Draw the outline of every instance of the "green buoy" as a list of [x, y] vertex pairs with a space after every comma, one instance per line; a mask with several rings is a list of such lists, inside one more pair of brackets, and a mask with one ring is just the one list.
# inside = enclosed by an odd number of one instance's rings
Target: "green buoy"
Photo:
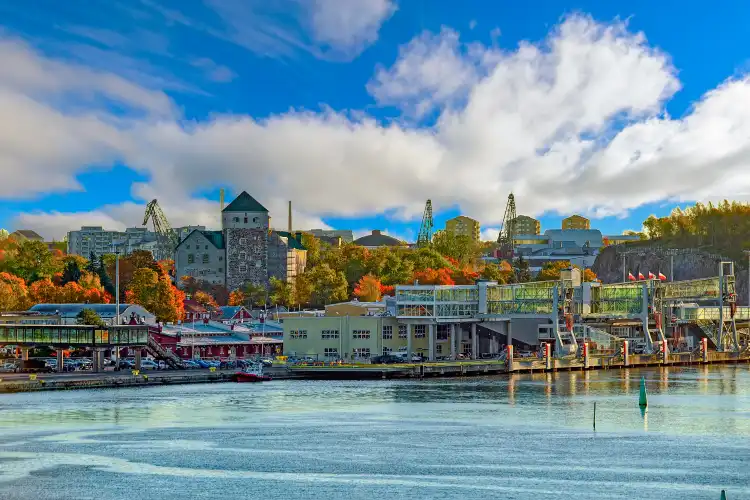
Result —
[[721, 500], [726, 500], [726, 495], [725, 490], [722, 490], [721, 493]]
[[639, 405], [643, 410], [643, 408], [647, 408], [648, 404], [647, 399], [646, 385], [645, 381], [645, 377], [642, 377], [640, 387]]

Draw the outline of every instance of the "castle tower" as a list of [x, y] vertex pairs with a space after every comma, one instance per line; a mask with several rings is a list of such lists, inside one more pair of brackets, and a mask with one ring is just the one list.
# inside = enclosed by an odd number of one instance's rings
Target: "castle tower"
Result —
[[247, 282], [268, 286], [268, 246], [269, 214], [267, 209], [245, 191], [244, 191], [222, 211], [222, 229], [224, 233], [226, 253], [226, 288], [231, 291], [240, 288]]

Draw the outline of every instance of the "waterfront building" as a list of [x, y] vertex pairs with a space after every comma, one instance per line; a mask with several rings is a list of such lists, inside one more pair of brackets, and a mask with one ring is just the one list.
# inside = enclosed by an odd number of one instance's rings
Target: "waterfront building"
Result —
[[224, 237], [222, 231], [210, 231], [194, 230], [178, 244], [175, 253], [175, 262], [176, 276], [178, 281], [184, 276], [189, 276], [201, 281], [221, 285], [225, 285], [225, 267], [226, 267]]
[[302, 233], [300, 232], [293, 234], [283, 231], [272, 231], [268, 237], [269, 241], [268, 246], [268, 268], [269, 278], [276, 278], [285, 282], [293, 282], [297, 276], [303, 273], [306, 267], [307, 251], [302, 244]]
[[480, 224], [477, 220], [471, 218], [463, 215], [460, 215], [452, 219], [447, 220], [445, 230], [447, 234], [455, 236], [464, 236], [478, 242], [480, 238], [481, 229]]
[[77, 318], [79, 313], [84, 309], [89, 309], [94, 311], [107, 325], [120, 324], [126, 325], [134, 321], [138, 324], [155, 325], [156, 321], [155, 315], [148, 311], [140, 305], [132, 304], [120, 304], [120, 308], [119, 321], [117, 321], [116, 304], [37, 304], [29, 309], [30, 312], [59, 317], [59, 324], [64, 325], [73, 325], [77, 324]]
[[354, 241], [352, 230], [321, 229], [310, 229], [312, 230], [300, 231], [301, 232], [310, 234], [324, 241], [334, 241], [339, 238], [345, 243], [350, 243]]
[[241, 325], [229, 325], [218, 321], [208, 320], [209, 321], [189, 322], [163, 325], [157, 341], [166, 349], [185, 359], [205, 358], [238, 359], [260, 355], [275, 355], [281, 353], [283, 344], [282, 327], [275, 322], [265, 323], [254, 322]]

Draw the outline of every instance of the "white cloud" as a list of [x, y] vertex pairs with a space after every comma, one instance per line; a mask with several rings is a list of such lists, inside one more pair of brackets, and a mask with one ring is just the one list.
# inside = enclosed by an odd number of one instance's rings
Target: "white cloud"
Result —
[[483, 241], [497, 241], [500, 233], [500, 228], [482, 228], [480, 235], [480, 239]]
[[232, 42], [258, 54], [270, 57], [290, 57], [297, 51], [305, 51], [319, 58], [350, 59], [357, 56], [365, 48], [377, 40], [380, 27], [397, 9], [393, 0], [279, 0], [272, 2], [261, 0], [207, 0], [207, 4], [218, 14], [223, 24], [219, 26], [208, 26], [162, 8], [160, 12], [180, 23]]
[[310, 2], [312, 9], [311, 21], [313, 35], [316, 40], [346, 52], [359, 52], [364, 47], [376, 41], [381, 24], [396, 12], [396, 4], [391, 0], [314, 0]]
[[[681, 86], [667, 55], [651, 48], [643, 35], [630, 33], [623, 24], [603, 25], [581, 16], [567, 19], [541, 44], [522, 43], [517, 50], [502, 52], [492, 47], [462, 46], [456, 33], [446, 28], [437, 35], [421, 35], [404, 49], [392, 68], [379, 71], [370, 88], [380, 99], [409, 111], [435, 107], [440, 113], [433, 126], [384, 125], [364, 114], [293, 112], [258, 121], [246, 116], [214, 116], [203, 121], [183, 122], [168, 113], [158, 93], [117, 84], [97, 73], [88, 83], [60, 77], [85, 70], [49, 60], [29, 50], [0, 52], [0, 64], [7, 69], [0, 77], [0, 152], [0, 197], [23, 196], [44, 191], [76, 189], [75, 173], [91, 165], [121, 160], [149, 179], [132, 187], [134, 196], [145, 201], [154, 196], [165, 203], [170, 218], [197, 217], [205, 212], [190, 194], [225, 183], [250, 192], [270, 209], [275, 217], [286, 218], [286, 200], [291, 199], [308, 227], [322, 227], [321, 216], [352, 217], [385, 213], [419, 219], [428, 197], [436, 209], [455, 207], [494, 228], [502, 221], [508, 192], [515, 192], [519, 212], [534, 215], [549, 211], [595, 215], [620, 214], [644, 204], [659, 201], [741, 196], [750, 194], [750, 81], [744, 77], [730, 80], [704, 95], [680, 120], [665, 115], [664, 104]], [[87, 113], [72, 113], [59, 102], [60, 88], [126, 97], [144, 91], [154, 111], [145, 118], [123, 120], [94, 108]], [[38, 68], [26, 86], [7, 76], [15, 66]]]
[[203, 70], [208, 78], [214, 82], [225, 83], [232, 81], [237, 76], [232, 70], [225, 66], [219, 64], [208, 58], [196, 58], [191, 63], [192, 65]]

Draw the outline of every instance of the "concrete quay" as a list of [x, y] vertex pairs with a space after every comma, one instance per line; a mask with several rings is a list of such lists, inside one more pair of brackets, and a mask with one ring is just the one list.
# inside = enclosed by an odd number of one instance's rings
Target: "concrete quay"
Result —
[[[484, 376], [511, 373], [523, 373], [648, 367], [711, 364], [750, 363], [750, 352], [709, 352], [704, 355], [693, 353], [630, 355], [625, 359], [621, 356], [599, 356], [559, 358], [514, 358], [511, 367], [503, 360], [490, 360], [420, 363], [388, 365], [340, 365], [336, 364], [316, 365], [274, 366], [264, 371], [274, 379], [345, 380]], [[135, 375], [131, 372], [40, 374], [35, 377], [28, 374], [0, 374], [0, 393], [29, 392], [37, 391], [128, 387], [141, 386], [148, 387], [165, 385], [231, 382], [235, 370], [216, 371], [168, 370], [144, 372]]]

